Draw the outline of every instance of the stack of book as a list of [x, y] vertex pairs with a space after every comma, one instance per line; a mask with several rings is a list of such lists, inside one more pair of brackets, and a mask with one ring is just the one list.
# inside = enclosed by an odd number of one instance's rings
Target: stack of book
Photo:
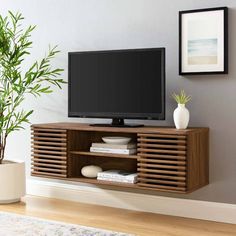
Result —
[[99, 143], [92, 143], [92, 145], [90, 148], [90, 152], [99, 152], [106, 153], [123, 154], [130, 155], [138, 153], [137, 152], [137, 146], [135, 143], [123, 144], [117, 144]]
[[133, 173], [125, 171], [119, 170], [106, 170], [108, 171], [99, 172], [97, 176], [97, 178], [98, 180], [109, 181], [125, 183], [130, 183], [132, 184], [137, 183], [137, 173]]

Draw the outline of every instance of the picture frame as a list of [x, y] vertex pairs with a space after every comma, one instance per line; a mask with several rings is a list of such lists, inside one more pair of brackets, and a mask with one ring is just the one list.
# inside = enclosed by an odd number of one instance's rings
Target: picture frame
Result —
[[216, 74], [228, 74], [228, 7], [219, 7], [217, 8], [211, 8], [181, 11], [179, 13], [179, 75], [193, 75]]

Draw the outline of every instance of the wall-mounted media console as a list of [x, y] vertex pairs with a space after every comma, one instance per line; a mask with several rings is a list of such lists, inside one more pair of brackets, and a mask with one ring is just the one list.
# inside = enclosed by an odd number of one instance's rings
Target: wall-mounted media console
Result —
[[[184, 130], [176, 130], [175, 128], [161, 127], [148, 127], [128, 128], [106, 127], [94, 127], [86, 124], [70, 123], [52, 123], [44, 124], [32, 125], [32, 176], [55, 178], [86, 183], [124, 188], [165, 191], [168, 192], [189, 193], [209, 183], [209, 128], [191, 128]], [[138, 150], [137, 154], [133, 155], [101, 153], [94, 153], [89, 151], [90, 147], [93, 142], [101, 142], [101, 138], [105, 136], [120, 136], [131, 137], [133, 142], [137, 142]], [[82, 177], [81, 172], [82, 167], [87, 165], [99, 165], [103, 170], [118, 169], [138, 173], [138, 182], [135, 184], [119, 183]]]

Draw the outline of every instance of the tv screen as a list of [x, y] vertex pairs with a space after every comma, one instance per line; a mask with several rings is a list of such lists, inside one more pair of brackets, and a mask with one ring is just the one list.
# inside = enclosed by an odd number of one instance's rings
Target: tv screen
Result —
[[69, 117], [84, 117], [107, 118], [150, 119], [165, 119], [165, 48], [153, 48], [151, 49], [133, 49], [123, 50], [73, 52], [69, 53]]

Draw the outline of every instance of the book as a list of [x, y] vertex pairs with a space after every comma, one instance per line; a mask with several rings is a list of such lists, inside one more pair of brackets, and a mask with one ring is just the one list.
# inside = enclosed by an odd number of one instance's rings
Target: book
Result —
[[122, 154], [135, 154], [137, 153], [137, 149], [118, 149], [106, 148], [94, 147], [90, 147], [90, 152], [96, 152], [107, 153]]
[[137, 173], [133, 173], [121, 170], [106, 170], [108, 171], [99, 172], [97, 176], [100, 178], [118, 179], [121, 180], [128, 180], [132, 181], [136, 179], [137, 179]]
[[99, 171], [98, 176], [112, 178], [128, 179], [133, 179], [137, 177], [137, 173], [121, 174], [116, 174], [116, 173], [112, 171], [113, 172], [108, 173], [100, 172]]
[[130, 178], [118, 177], [114, 177], [106, 176], [98, 175], [97, 178], [101, 178], [114, 180], [115, 178], [115, 180], [126, 181], [133, 181], [137, 180], [137, 177]]
[[97, 180], [107, 181], [116, 182], [124, 183], [128, 183], [132, 184], [137, 183], [137, 180], [123, 180], [112, 178], [106, 178], [98, 177]]
[[137, 147], [136, 143], [122, 144], [116, 144], [100, 143], [92, 143], [92, 147], [106, 148], [113, 149], [133, 149], [137, 148]]

